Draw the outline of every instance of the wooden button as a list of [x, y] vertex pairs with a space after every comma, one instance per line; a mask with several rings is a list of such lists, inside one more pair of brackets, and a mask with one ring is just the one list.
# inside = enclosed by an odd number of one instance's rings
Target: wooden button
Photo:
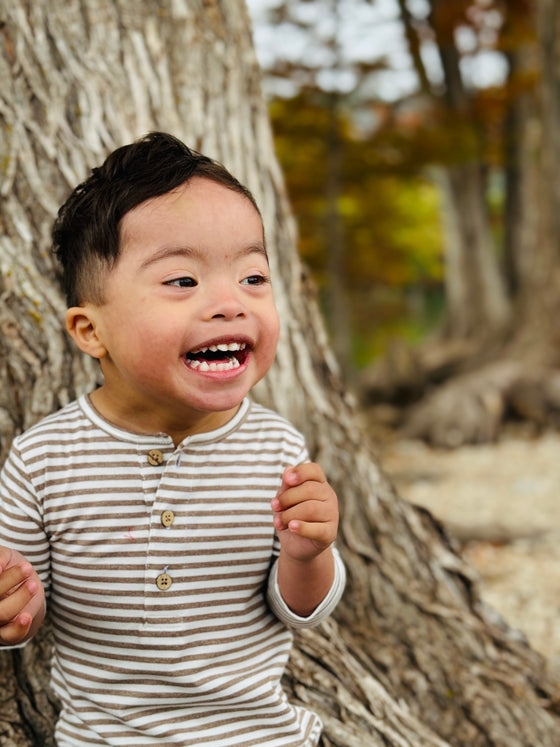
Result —
[[172, 525], [174, 521], [174, 513], [170, 510], [166, 510], [164, 511], [163, 511], [160, 518], [161, 518], [161, 522], [163, 526], [168, 527]]
[[159, 589], [163, 591], [169, 589], [172, 584], [172, 578], [166, 573], [160, 573], [156, 579], [156, 584]]
[[157, 449], [153, 449], [148, 452], [148, 461], [150, 465], [155, 466], [160, 466], [163, 462], [163, 454], [161, 450]]

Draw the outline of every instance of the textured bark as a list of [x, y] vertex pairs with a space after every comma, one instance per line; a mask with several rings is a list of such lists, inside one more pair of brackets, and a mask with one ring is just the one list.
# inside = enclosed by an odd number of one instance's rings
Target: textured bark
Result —
[[[442, 527], [426, 514], [401, 501], [379, 470], [352, 405], [342, 389], [322, 329], [312, 289], [295, 253], [294, 229], [264, 107], [246, 11], [240, 0], [163, 0], [152, 4], [127, 0], [0, 0], [1, 18], [0, 78], [1, 226], [1, 337], [0, 422], [3, 456], [13, 435], [97, 382], [97, 366], [75, 354], [61, 328], [63, 304], [49, 250], [49, 228], [56, 209], [71, 188], [114, 147], [153, 129], [168, 129], [193, 146], [221, 160], [253, 190], [263, 212], [278, 305], [283, 326], [276, 365], [257, 391], [258, 398], [288, 416], [306, 433], [313, 456], [323, 464], [341, 499], [340, 547], [348, 568], [348, 589], [334, 619], [299, 636], [285, 682], [291, 697], [314, 708], [325, 721], [324, 744], [350, 747], [368, 745], [535, 745], [555, 747], [560, 727], [557, 684], [546, 671], [546, 662], [481, 603], [471, 572]], [[0, 746], [50, 745], [56, 706], [45, 684], [49, 630], [22, 652], [3, 652], [0, 661]]]

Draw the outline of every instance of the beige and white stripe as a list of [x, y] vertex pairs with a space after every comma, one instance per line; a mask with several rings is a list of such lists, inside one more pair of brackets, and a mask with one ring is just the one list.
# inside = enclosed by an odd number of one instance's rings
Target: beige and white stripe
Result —
[[286, 466], [307, 460], [302, 436], [280, 416], [245, 399], [235, 419], [215, 432], [191, 436], [176, 448], [168, 435], [138, 435], [114, 427], [95, 411], [85, 396], [16, 438], [3, 472], [0, 490], [0, 543], [18, 549], [37, 568], [49, 593], [55, 636], [52, 683], [64, 706], [56, 734], [59, 747], [94, 745], [180, 745], [310, 747], [317, 743], [321, 725], [316, 715], [288, 704], [279, 684], [293, 637], [287, 627], [315, 625], [332, 611], [344, 587], [344, 570], [337, 553], [337, 577], [326, 600], [308, 619], [295, 617], [281, 599], [271, 567], [278, 550], [269, 507]]

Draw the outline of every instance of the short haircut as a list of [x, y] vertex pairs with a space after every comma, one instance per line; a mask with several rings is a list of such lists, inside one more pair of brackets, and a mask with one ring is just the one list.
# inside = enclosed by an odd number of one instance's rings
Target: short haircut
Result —
[[121, 220], [131, 210], [145, 201], [165, 194], [187, 182], [193, 177], [207, 178], [247, 197], [260, 214], [254, 196], [222, 164], [189, 148], [174, 136], [161, 132], [152, 132], [131, 144], [120, 147], [111, 153], [100, 167], [92, 169], [91, 175], [74, 189], [59, 211], [52, 230], [53, 249], [62, 267], [62, 285], [69, 308], [88, 302], [100, 305], [104, 299], [104, 279], [107, 271], [113, 268], [119, 257]]

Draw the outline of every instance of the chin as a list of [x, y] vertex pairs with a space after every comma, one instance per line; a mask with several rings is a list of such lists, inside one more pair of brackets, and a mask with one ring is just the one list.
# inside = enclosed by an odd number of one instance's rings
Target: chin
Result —
[[246, 390], [243, 394], [229, 395], [218, 395], [201, 398], [197, 403], [192, 402], [191, 407], [201, 412], [208, 413], [213, 413], [226, 412], [234, 409], [240, 406], [247, 393]]

